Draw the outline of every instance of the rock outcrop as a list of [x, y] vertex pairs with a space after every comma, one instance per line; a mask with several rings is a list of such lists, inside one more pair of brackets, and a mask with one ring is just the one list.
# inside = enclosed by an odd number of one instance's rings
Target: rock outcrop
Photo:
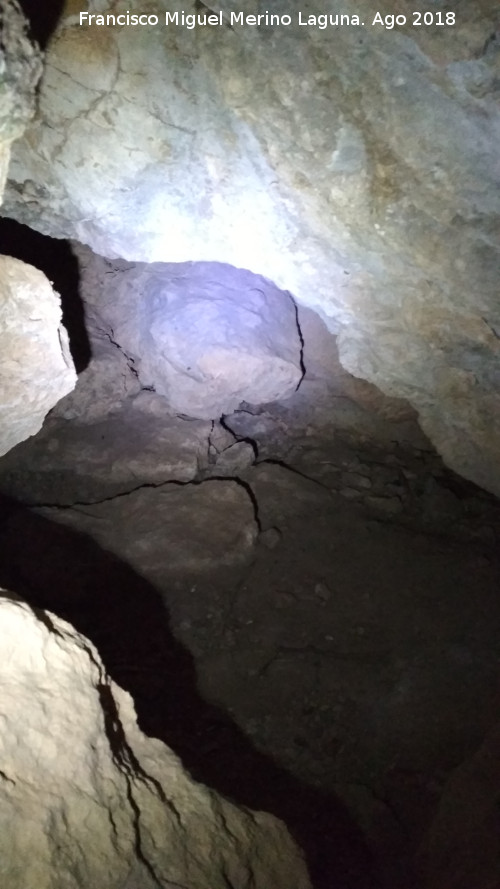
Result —
[[219, 567], [235, 565], [249, 558], [258, 535], [254, 504], [249, 493], [241, 483], [231, 479], [207, 480], [202, 483], [181, 485], [174, 482], [156, 486], [145, 485], [121, 496], [71, 508], [48, 507], [37, 510], [38, 514], [87, 534], [107, 550], [126, 560], [139, 574], [155, 585], [161, 580], [184, 573], [196, 573]]
[[0, 454], [4, 454], [19, 442], [38, 432], [48, 411], [75, 386], [76, 375], [69, 350], [67, 333], [61, 322], [61, 308], [59, 298], [42, 272], [16, 259], [0, 255]]
[[[181, 24], [143, 26], [82, 26], [70, 5], [49, 47], [37, 122], [15, 147], [6, 199], [6, 213], [53, 236], [77, 238], [103, 255], [137, 261], [220, 261], [257, 272], [322, 314], [339, 337], [341, 363], [354, 374], [373, 382], [388, 394], [407, 398], [420, 414], [422, 426], [452, 468], [499, 494], [498, 454], [500, 450], [498, 267], [499, 170], [500, 115], [498, 103], [499, 40], [496, 3], [487, 0], [449, 13], [437, 8], [419, 21], [409, 0], [388, 3], [383, 14], [399, 13], [399, 26], [377, 22], [369, 0], [345, 0], [343, 23], [322, 25], [319, 16], [330, 12], [322, 0], [311, 0], [306, 14], [297, 1], [285, 6], [291, 23], [187, 28]], [[138, 2], [99, 3], [99, 13], [143, 11]], [[198, 3], [169, 3], [170, 13], [199, 13]], [[255, 0], [237, 4], [245, 15], [258, 12]], [[213, 5], [227, 16], [237, 7], [227, 0]], [[269, 13], [285, 14], [281, 4], [270, 4]]]
[[85, 305], [86, 323], [92, 343], [100, 343], [105, 337], [128, 362], [143, 388], [151, 389], [165, 398], [165, 409], [197, 418], [214, 419], [231, 412], [244, 401], [259, 404], [288, 396], [296, 390], [302, 378], [300, 331], [293, 299], [260, 276], [219, 263], [185, 263], [181, 264], [109, 262], [87, 250], [74, 246], [81, 264], [81, 294]]
[[26, 33], [26, 21], [16, 0], [2, 5], [0, 12], [0, 204], [1, 204], [10, 156], [10, 146], [13, 141], [21, 136], [34, 111], [35, 97], [35, 89], [42, 73], [42, 63], [39, 51], [28, 39]]
[[[60, 301], [42, 272], [8, 256], [0, 256], [0, 455], [39, 430], [48, 411], [73, 388], [76, 378], [69, 350], [67, 334], [61, 323]], [[16, 0], [12, 0], [0, 9], [0, 205], [2, 199], [9, 161], [11, 143], [21, 136], [34, 111], [36, 86], [42, 72], [41, 54], [26, 36], [26, 21]]]
[[0, 854], [3, 889], [86, 889], [90, 886], [115, 889], [225, 889], [229, 885], [250, 889], [311, 889], [304, 862], [283, 825], [270, 815], [242, 810], [188, 777], [177, 757], [160, 741], [145, 737], [138, 727], [131, 697], [110, 680], [94, 646], [69, 625], [48, 612], [35, 610], [14, 596], [3, 592], [0, 601], [0, 648], [3, 667], [0, 679], [1, 762], [0, 781]]

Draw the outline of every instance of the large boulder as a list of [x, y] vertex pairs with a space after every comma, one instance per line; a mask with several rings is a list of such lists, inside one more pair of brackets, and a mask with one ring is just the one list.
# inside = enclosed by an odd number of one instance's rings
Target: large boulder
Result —
[[[76, 377], [69, 351], [67, 334], [61, 323], [60, 301], [43, 273], [11, 257], [0, 255], [0, 455], [39, 430], [48, 411], [74, 387]], [[27, 38], [26, 21], [16, 0], [12, 0], [0, 9], [0, 205], [2, 199], [9, 161], [11, 143], [21, 136], [35, 109], [35, 90], [42, 72], [41, 53]]]
[[76, 381], [76, 374], [69, 350], [67, 333], [61, 322], [62, 315], [59, 298], [42, 272], [12, 257], [0, 256], [0, 455], [5, 453], [21, 441], [38, 432], [48, 411], [64, 396], [73, 389]]
[[240, 809], [188, 777], [177, 757], [162, 742], [145, 736], [138, 727], [131, 697], [111, 681], [94, 646], [65, 622], [48, 612], [36, 611], [7, 592], [0, 597], [0, 658], [3, 666], [0, 681], [0, 787], [0, 850], [2, 889], [87, 889], [91, 886], [106, 889], [225, 889], [230, 885], [243, 889], [310, 889], [305, 863], [282, 823], [270, 815]]
[[86, 321], [92, 343], [98, 343], [104, 334], [128, 360], [142, 386], [163, 396], [169, 410], [197, 418], [213, 419], [232, 412], [243, 401], [259, 404], [285, 397], [295, 391], [302, 378], [301, 341], [294, 299], [260, 276], [219, 263], [186, 263], [182, 264], [110, 262], [76, 246], [81, 263], [81, 292], [86, 308]]

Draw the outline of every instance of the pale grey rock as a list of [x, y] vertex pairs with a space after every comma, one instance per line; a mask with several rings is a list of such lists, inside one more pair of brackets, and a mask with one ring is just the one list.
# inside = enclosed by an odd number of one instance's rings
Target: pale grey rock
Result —
[[215, 463], [211, 469], [213, 474], [223, 477], [225, 476], [229, 477], [236, 476], [254, 463], [255, 457], [255, 452], [253, 446], [248, 442], [242, 441], [234, 443], [216, 456]]
[[35, 109], [35, 90], [42, 73], [41, 53], [29, 40], [26, 33], [26, 21], [17, 0], [9, 0], [0, 11], [0, 204], [1, 204], [10, 156], [10, 146], [13, 140], [21, 136]]
[[[393, 30], [372, 24], [375, 9], [369, 0], [344, 0], [342, 13], [359, 15], [365, 26], [303, 27], [297, 21], [302, 4], [295, 0], [286, 6], [292, 26], [187, 28], [161, 25], [146, 32], [131, 28], [81, 28], [72, 11], [63, 16], [49, 49], [40, 97], [40, 118], [15, 148], [6, 200], [7, 213], [54, 236], [78, 238], [106, 256], [147, 261], [207, 260], [233, 264], [264, 276], [322, 314], [332, 331], [339, 332], [340, 360], [349, 371], [376, 384], [388, 395], [407, 398], [418, 411], [424, 428], [451, 467], [500, 494], [497, 454], [500, 450], [498, 266], [500, 110], [498, 104], [498, 23], [494, 3], [459, 5], [453, 26], [414, 27], [414, 8], [404, 0], [397, 7], [407, 15], [407, 26]], [[196, 12], [194, 0], [173, 0], [170, 11]], [[306, 15], [330, 12], [323, 0], [310, 0]], [[237, 5], [245, 13], [257, 12], [255, 0]], [[142, 9], [137, 0], [126, 7]]]
[[195, 783], [184, 771], [179, 759], [160, 741], [145, 736], [138, 728], [132, 698], [111, 681], [93, 644], [50, 612], [37, 611], [11, 594], [3, 592], [0, 598], [0, 657], [3, 666], [0, 681], [0, 760], [0, 854], [3, 889], [86, 889], [93, 887], [120, 889], [225, 889], [229, 884], [246, 889], [311, 889], [304, 862], [282, 823], [270, 815], [239, 809], [202, 785]]
[[198, 484], [166, 484], [156, 487], [147, 486], [115, 498], [87, 506], [78, 506], [73, 509], [43, 508], [36, 511], [49, 519], [86, 533], [104, 549], [115, 554], [129, 564], [141, 575], [155, 585], [160, 586], [182, 571], [184, 576], [239, 563], [251, 556], [258, 532], [252, 500], [243, 486], [232, 480], [208, 480]]
[[42, 272], [14, 258], [0, 255], [0, 454], [4, 454], [19, 442], [38, 432], [48, 411], [75, 386], [76, 374], [70, 354], [67, 333], [61, 322], [62, 315], [59, 298]]
[[163, 395], [170, 410], [193, 417], [211, 419], [232, 411], [243, 401], [258, 403], [285, 397], [295, 391], [302, 377], [300, 339], [293, 300], [262, 277], [218, 263], [150, 264], [111, 263], [80, 248], [76, 251], [82, 263], [82, 291], [91, 340], [107, 336], [134, 370], [141, 385]]

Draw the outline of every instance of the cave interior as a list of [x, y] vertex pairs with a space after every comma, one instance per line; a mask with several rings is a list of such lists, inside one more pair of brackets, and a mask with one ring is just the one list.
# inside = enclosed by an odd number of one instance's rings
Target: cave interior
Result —
[[56, 239], [4, 215], [0, 220], [0, 252], [43, 270], [59, 296], [78, 383], [48, 414], [41, 430], [0, 458], [0, 583], [37, 608], [58, 614], [94, 642], [111, 677], [132, 695], [142, 731], [169, 744], [193, 776], [240, 804], [279, 815], [305, 852], [316, 889], [385, 887], [403, 889], [418, 885], [418, 852], [452, 773], [472, 756], [497, 720], [500, 607], [498, 592], [499, 498], [448, 467], [420, 426], [417, 411], [403, 398], [391, 396], [342, 368], [333, 327], [317, 312], [261, 274], [216, 261], [140, 262], [102, 256], [76, 240]]

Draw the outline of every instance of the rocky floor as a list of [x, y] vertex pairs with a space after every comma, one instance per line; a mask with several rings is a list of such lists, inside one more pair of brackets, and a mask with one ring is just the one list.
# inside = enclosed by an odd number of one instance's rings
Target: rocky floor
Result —
[[472, 756], [495, 721], [498, 698], [500, 611], [497, 547], [500, 530], [500, 507], [496, 499], [448, 471], [419, 430], [412, 411], [323, 362], [318, 352], [298, 392], [287, 401], [258, 407], [246, 405], [217, 424], [166, 415], [156, 394], [127, 390], [108, 416], [94, 416], [87, 422], [58, 407], [39, 434], [1, 459], [0, 583], [26, 596], [33, 605], [56, 611], [93, 639], [115, 681], [133, 693], [142, 728], [172, 745], [195, 776], [244, 804], [282, 816], [305, 850], [316, 889], [410, 889], [424, 884], [419, 863], [426, 859], [428, 829], [452, 771]]

